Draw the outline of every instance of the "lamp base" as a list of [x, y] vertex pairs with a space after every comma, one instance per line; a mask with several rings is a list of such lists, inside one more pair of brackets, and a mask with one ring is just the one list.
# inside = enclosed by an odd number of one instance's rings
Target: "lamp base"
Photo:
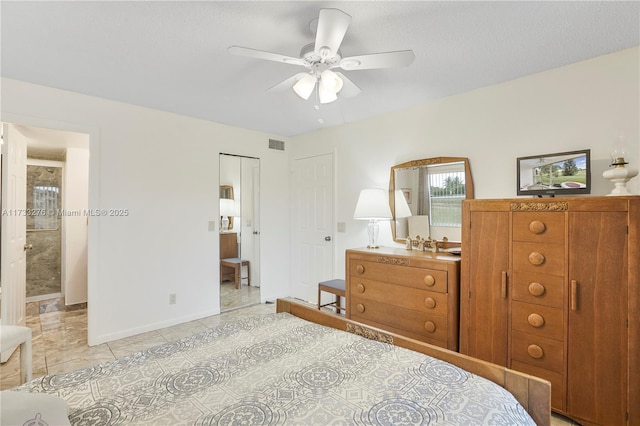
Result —
[[377, 220], [373, 219], [371, 219], [368, 224], [368, 231], [369, 243], [367, 247], [367, 248], [374, 249], [379, 248], [379, 245], [377, 243], [377, 239], [379, 230], [379, 226]]
[[632, 195], [626, 187], [626, 183], [634, 177], [638, 175], [638, 170], [624, 167], [624, 163], [622, 166], [618, 165], [616, 167], [603, 171], [603, 177], [611, 181], [615, 186], [611, 193], [607, 194], [609, 196], [619, 196]]

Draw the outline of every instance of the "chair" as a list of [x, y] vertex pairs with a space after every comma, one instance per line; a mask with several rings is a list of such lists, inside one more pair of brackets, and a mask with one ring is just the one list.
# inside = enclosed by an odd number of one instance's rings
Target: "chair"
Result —
[[[247, 278], [247, 284], [250, 285], [250, 273], [249, 266], [250, 262], [248, 260], [244, 260], [238, 257], [238, 250], [237, 233], [229, 232], [220, 234], [220, 282], [222, 283], [227, 275], [228, 275], [225, 270], [229, 268], [233, 269], [233, 279], [235, 283], [235, 288], [238, 289], [243, 278]], [[247, 276], [242, 278], [242, 267], [247, 266]]]
[[[341, 310], [341, 297], [346, 297], [345, 280], [341, 279], [332, 279], [334, 280], [323, 281], [318, 284], [318, 310], [326, 306], [334, 306], [336, 310], [336, 313], [340, 314]], [[325, 304], [321, 304], [321, 293], [322, 291], [330, 293], [335, 295], [335, 301], [330, 303]], [[346, 306], [345, 308], [345, 314], [346, 312]]]
[[32, 380], [32, 331], [29, 327], [10, 325], [0, 325], [0, 352], [4, 352], [20, 345], [20, 357], [21, 379], [23, 383]]

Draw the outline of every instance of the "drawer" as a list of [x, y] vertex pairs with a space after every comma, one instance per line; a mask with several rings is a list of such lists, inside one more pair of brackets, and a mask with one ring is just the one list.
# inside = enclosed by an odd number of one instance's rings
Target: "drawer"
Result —
[[526, 273], [528, 272], [513, 271], [512, 299], [537, 304], [559, 308], [563, 308], [564, 292], [564, 277], [560, 276]]
[[397, 284], [404, 286], [410, 287], [443, 293], [447, 292], [447, 271], [407, 266], [393, 265], [386, 263], [380, 263], [362, 260], [354, 260], [350, 259], [348, 273], [352, 279], [356, 277], [368, 279], [376, 281]]
[[431, 314], [445, 316], [447, 315], [447, 294], [423, 290], [411, 287], [407, 287], [370, 280], [359, 277], [350, 277], [350, 295], [360, 297], [371, 301], [378, 302], [414, 310], [427, 312]]
[[558, 244], [564, 244], [565, 232], [565, 214], [562, 212], [513, 212], [513, 240], [527, 242], [542, 242]]
[[556, 340], [564, 340], [564, 331], [563, 310], [561, 309], [513, 301], [512, 304], [512, 316], [511, 324], [512, 330], [520, 331]]
[[533, 334], [516, 331], [513, 331], [511, 341], [511, 359], [529, 365], [557, 372], [562, 372], [564, 363], [564, 342], [538, 336]]
[[351, 319], [357, 321], [373, 325], [386, 330], [390, 327], [397, 329], [399, 334], [403, 334], [402, 331], [407, 331], [415, 335], [446, 342], [447, 338], [447, 318], [429, 313], [376, 302], [360, 297], [352, 296], [349, 305]]
[[565, 381], [561, 373], [551, 371], [539, 368], [515, 361], [513, 361], [510, 367], [511, 369], [535, 376], [547, 380], [551, 383], [551, 407], [556, 410], [565, 411], [566, 389]]
[[522, 271], [531, 272], [536, 274], [546, 274], [550, 275], [563, 276], [565, 272], [565, 256], [564, 245], [540, 243], [513, 242], [513, 267], [514, 271]]

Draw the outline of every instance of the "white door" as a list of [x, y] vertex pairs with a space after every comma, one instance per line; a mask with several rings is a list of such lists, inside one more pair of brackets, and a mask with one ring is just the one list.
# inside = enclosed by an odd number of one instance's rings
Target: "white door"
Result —
[[259, 160], [255, 158], [252, 168], [253, 192], [252, 190], [253, 200], [252, 206], [253, 228], [252, 234], [253, 240], [253, 258], [251, 266], [251, 284], [258, 287], [260, 286], [260, 276], [258, 272], [260, 271], [260, 175]]
[[[26, 218], [25, 214], [26, 204], [26, 156], [27, 140], [13, 124], [3, 124], [4, 142], [2, 146], [2, 230], [0, 243], [1, 255], [1, 268], [0, 281], [2, 285], [1, 310], [1, 324], [16, 325], [25, 325], [26, 283], [25, 279], [26, 269]], [[16, 348], [1, 353], [1, 362], [5, 362]]]
[[[239, 157], [241, 173], [240, 186], [241, 207], [238, 218], [241, 224], [241, 243], [239, 256], [244, 260], [249, 260], [250, 285], [253, 287], [260, 287], [260, 233], [260, 206], [259, 202], [260, 192], [260, 183], [259, 179], [260, 171], [260, 160], [256, 158], [246, 157]], [[248, 276], [244, 266], [241, 276]]]
[[293, 210], [292, 214], [293, 224], [293, 273], [292, 296], [317, 304], [317, 294], [318, 282], [335, 278], [333, 270], [334, 236], [334, 194], [333, 171], [333, 154], [328, 154], [319, 156], [295, 160], [293, 167]]

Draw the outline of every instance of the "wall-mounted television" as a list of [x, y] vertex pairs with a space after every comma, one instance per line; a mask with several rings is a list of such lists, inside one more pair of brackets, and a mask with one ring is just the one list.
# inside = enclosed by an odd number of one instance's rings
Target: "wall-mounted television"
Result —
[[561, 196], [565, 194], [590, 194], [591, 188], [590, 149], [583, 150], [539, 155], [517, 158], [517, 195], [544, 196]]

